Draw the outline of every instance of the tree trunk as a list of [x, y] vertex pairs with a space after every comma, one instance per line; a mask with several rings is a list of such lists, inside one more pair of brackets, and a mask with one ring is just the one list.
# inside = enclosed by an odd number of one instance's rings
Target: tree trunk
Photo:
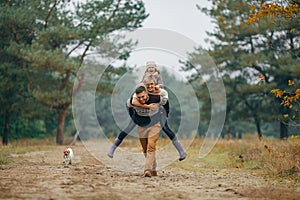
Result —
[[280, 139], [287, 139], [288, 137], [288, 125], [286, 123], [280, 122]]
[[255, 121], [256, 127], [257, 129], [258, 137], [261, 141], [262, 137], [262, 136], [260, 124], [260, 120], [256, 117], [255, 116]]
[[58, 123], [56, 139], [56, 143], [60, 145], [63, 145], [64, 139], [64, 133], [65, 121], [67, 113], [68, 106], [67, 106], [62, 109], [64, 110], [59, 111], [58, 116]]
[[3, 134], [2, 143], [3, 145], [7, 145], [8, 143], [9, 130], [10, 124], [10, 114], [8, 110], [7, 110], [5, 114], [5, 119], [4, 130]]
[[71, 147], [74, 143], [75, 144], [76, 141], [79, 135], [80, 134], [78, 130], [77, 131], [71, 143], [70, 144]]
[[[288, 125], [289, 121], [288, 123], [289, 120], [284, 118], [280, 120], [283, 120], [281, 121], [280, 122], [280, 139], [287, 139], [288, 137]], [[286, 114], [290, 115], [290, 109], [285, 106], [280, 106], [280, 111], [279, 109], [281, 116], [282, 116]]]

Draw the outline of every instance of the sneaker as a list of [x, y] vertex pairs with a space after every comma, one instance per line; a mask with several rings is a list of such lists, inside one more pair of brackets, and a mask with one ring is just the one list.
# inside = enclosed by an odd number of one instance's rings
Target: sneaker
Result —
[[144, 172], [144, 177], [151, 177], [152, 175], [153, 174], [149, 171], [145, 171], [147, 172]]
[[157, 176], [157, 171], [151, 171], [151, 175], [153, 176]]

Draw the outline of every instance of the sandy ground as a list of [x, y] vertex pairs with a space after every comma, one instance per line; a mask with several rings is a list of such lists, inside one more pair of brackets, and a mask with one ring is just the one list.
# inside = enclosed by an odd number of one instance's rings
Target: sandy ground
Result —
[[[205, 172], [194, 172], [182, 170], [175, 166], [162, 169], [158, 172], [158, 176], [149, 178], [142, 177], [142, 169], [129, 172], [116, 171], [100, 162], [92, 156], [80, 142], [72, 147], [75, 154], [75, 158], [73, 164], [69, 166], [62, 165], [62, 154], [64, 147], [60, 146], [51, 147], [51, 150], [33, 152], [24, 154], [12, 155], [14, 162], [0, 171], [0, 199], [109, 199], [154, 199], [158, 200], [191, 199], [229, 199], [233, 200], [240, 199], [297, 199], [297, 197], [288, 197], [284, 194], [285, 188], [273, 188], [269, 186], [264, 178], [245, 172], [234, 170], [225, 169], [217, 172], [212, 169], [206, 169]], [[188, 163], [188, 159], [184, 161]]]

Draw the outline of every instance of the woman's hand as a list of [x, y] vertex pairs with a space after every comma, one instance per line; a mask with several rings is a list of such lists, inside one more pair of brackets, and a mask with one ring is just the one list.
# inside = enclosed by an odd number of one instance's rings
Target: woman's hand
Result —
[[158, 105], [158, 104], [153, 103], [148, 105], [149, 107], [149, 109], [153, 110], [157, 109]]

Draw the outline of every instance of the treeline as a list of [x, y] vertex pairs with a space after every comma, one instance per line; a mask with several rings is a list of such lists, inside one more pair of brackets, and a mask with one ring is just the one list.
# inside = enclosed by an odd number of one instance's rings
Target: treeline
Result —
[[[125, 88], [119, 87], [126, 95], [112, 103], [115, 86], [123, 75], [133, 69], [126, 65], [114, 67], [103, 64], [100, 59], [108, 60], [116, 58], [127, 60], [134, 43], [125, 40], [119, 35], [121, 30], [133, 30], [140, 27], [147, 15], [142, 1], [136, 0], [115, 2], [110, 0], [98, 1], [88, 1], [84, 3], [74, 3], [68, 0], [55, 1], [47, 0], [12, 0], [0, 2], [0, 79], [0, 128], [3, 144], [8, 144], [8, 139], [31, 138], [41, 138], [55, 135], [57, 144], [63, 144], [65, 133], [73, 135], [75, 131], [72, 113], [72, 98], [88, 80], [89, 76], [78, 76], [77, 72], [82, 67], [94, 66], [104, 73], [97, 87], [95, 102], [97, 117], [103, 131], [108, 137], [115, 136], [122, 127], [126, 125], [128, 115], [117, 115], [121, 119], [115, 120], [116, 113], [125, 112], [124, 100], [132, 91], [134, 82], [127, 82]], [[170, 122], [171, 128], [177, 130], [181, 122], [185, 132], [180, 133], [187, 137], [196, 134], [204, 137], [211, 117], [211, 100], [206, 83], [213, 75], [209, 74], [208, 55], [212, 58], [219, 72], [216, 76], [222, 79], [226, 90], [226, 118], [223, 133], [257, 133], [259, 137], [270, 136], [285, 138], [291, 135], [299, 134], [299, 101], [296, 94], [285, 92], [285, 96], [270, 92], [278, 88], [286, 91], [299, 88], [300, 66], [300, 24], [299, 11], [287, 18], [280, 15], [260, 19], [259, 23], [246, 23], [251, 9], [255, 9], [248, 2], [240, 0], [213, 0], [212, 8], [199, 8], [199, 12], [204, 12], [212, 18], [215, 28], [209, 35], [210, 48], [205, 50], [200, 47], [191, 53], [187, 61], [182, 61], [177, 64], [191, 73], [189, 81], [197, 95], [201, 115], [197, 130], [188, 130], [194, 126], [193, 120], [187, 121], [182, 115], [192, 113], [195, 108], [191, 108], [188, 101], [180, 104], [173, 90], [169, 91], [171, 107]], [[166, 86], [175, 85], [178, 92], [183, 91], [183, 83], [162, 70]], [[285, 105], [287, 95], [293, 98], [293, 107]], [[201, 26], [201, 19], [195, 19], [195, 26]], [[142, 77], [131, 77], [134, 80]], [[199, 120], [196, 115], [195, 122]]]
[[[300, 5], [298, 1], [273, 1], [275, 2], [253, 1], [249, 2], [240, 0], [212, 0], [212, 8], [202, 8], [198, 6], [199, 10], [212, 18], [215, 28], [213, 31], [208, 33], [209, 37], [207, 41], [211, 44], [208, 53], [213, 59], [220, 73], [219, 76], [222, 77], [226, 90], [227, 102], [225, 130], [236, 129], [237, 132], [242, 131], [243, 127], [252, 124], [256, 130], [260, 138], [264, 135], [271, 135], [282, 138], [286, 138], [291, 135], [299, 135], [299, 127], [300, 108], [299, 100], [300, 92], [299, 88], [300, 68], [300, 14], [298, 9]], [[194, 71], [190, 78], [191, 83], [194, 84], [199, 97], [206, 106], [202, 107], [202, 111], [210, 115], [210, 100], [206, 86], [205, 75], [211, 76], [207, 62], [207, 52], [201, 48], [190, 54], [189, 62], [186, 63], [185, 70], [190, 71]], [[259, 22], [249, 23], [248, 16], [252, 16], [250, 22], [254, 21], [253, 17]], [[195, 25], [201, 26], [201, 21], [195, 21]], [[255, 14], [249, 15], [251, 9]], [[276, 89], [281, 89], [279, 93]]]
[[[77, 72], [91, 54], [104, 59], [115, 58], [126, 59], [133, 43], [119, 39], [123, 38], [118, 34], [120, 30], [133, 30], [139, 27], [147, 16], [143, 2], [138, 0], [122, 1], [111, 1], [113, 0], [77, 2], [68, 0], [53, 1], [49, 0], [11, 0], [0, 2], [0, 33], [1, 37], [0, 46], [0, 98], [1, 110], [0, 114], [2, 139], [3, 144], [8, 144], [8, 138], [37, 137], [43, 137], [56, 131], [56, 143], [63, 144], [65, 127], [71, 122], [70, 108], [72, 103], [72, 95], [76, 94], [87, 77], [78, 77]], [[99, 69], [107, 67], [102, 64], [98, 63]], [[117, 75], [118, 69], [110, 72]], [[74, 89], [74, 82], [79, 82]]]

